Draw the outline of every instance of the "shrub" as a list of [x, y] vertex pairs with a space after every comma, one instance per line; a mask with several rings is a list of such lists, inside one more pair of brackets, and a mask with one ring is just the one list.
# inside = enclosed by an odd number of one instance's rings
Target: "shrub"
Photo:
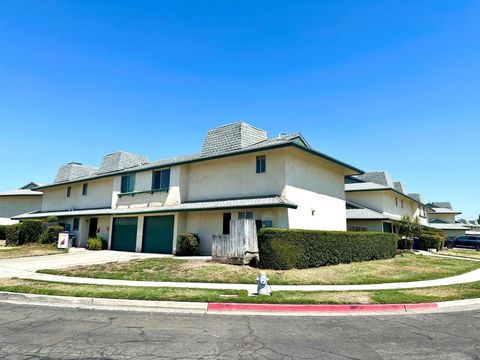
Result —
[[39, 242], [40, 236], [43, 230], [43, 226], [41, 221], [37, 220], [25, 220], [21, 225], [22, 230], [24, 235], [24, 242], [27, 243], [32, 243]]
[[181, 233], [178, 237], [178, 254], [184, 256], [190, 256], [195, 255], [197, 254], [200, 242], [200, 238], [197, 234], [189, 233]]
[[40, 238], [39, 242], [43, 244], [53, 244], [57, 243], [58, 239], [58, 236], [60, 232], [64, 231], [64, 228], [61, 226], [50, 226], [45, 230], [44, 230], [40, 236]]
[[444, 243], [444, 238], [438, 235], [425, 234], [421, 234], [419, 238], [419, 247], [418, 245], [419, 250], [427, 250], [430, 248], [434, 248], [438, 251], [442, 249], [443, 249]]
[[398, 239], [398, 247], [396, 247], [400, 250], [408, 250], [412, 249], [413, 244], [413, 240], [411, 239]]
[[0, 225], [0, 240], [5, 240], [6, 238], [6, 226], [4, 225]]
[[49, 223], [56, 223], [58, 222], [58, 218], [55, 216], [49, 216], [48, 218], [47, 216], [46, 222]]
[[102, 250], [103, 246], [103, 243], [101, 238], [100, 237], [97, 237], [93, 238], [89, 238], [87, 242], [87, 249], [90, 250]]
[[23, 228], [21, 223], [10, 225], [5, 226], [5, 230], [6, 236], [5, 235], [6, 242], [6, 246], [18, 246], [24, 244], [24, 237]]
[[258, 240], [260, 259], [259, 267], [263, 268], [276, 269], [308, 268], [345, 263], [392, 258], [396, 255], [398, 235], [385, 233], [359, 232], [324, 231], [277, 229], [263, 229], [259, 231]]

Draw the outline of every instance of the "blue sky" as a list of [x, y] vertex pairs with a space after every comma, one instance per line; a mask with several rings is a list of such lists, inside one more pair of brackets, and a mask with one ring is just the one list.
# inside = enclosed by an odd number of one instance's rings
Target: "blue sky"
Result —
[[215, 126], [242, 120], [267, 130], [272, 137], [281, 132], [301, 131], [314, 148], [368, 171], [384, 169], [403, 182], [409, 192], [421, 192], [427, 201], [448, 200], [467, 217], [476, 217], [480, 211], [479, 160], [480, 116], [480, 1], [367, 1], [114, 1], [45, 1], [0, 1], [0, 190], [16, 188], [32, 180], [45, 183], [52, 181], [59, 166], [72, 160], [98, 166], [104, 154], [118, 150], [137, 152], [156, 160], [199, 151], [205, 131]]

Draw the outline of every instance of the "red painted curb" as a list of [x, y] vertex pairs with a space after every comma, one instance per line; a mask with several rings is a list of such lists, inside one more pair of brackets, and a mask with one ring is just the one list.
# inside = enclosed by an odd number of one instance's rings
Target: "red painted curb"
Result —
[[208, 311], [254, 311], [277, 312], [323, 312], [328, 313], [337, 312], [343, 312], [347, 313], [354, 312], [391, 311], [402, 311], [426, 309], [434, 309], [439, 307], [436, 303], [412, 304], [370, 304], [348, 305], [294, 305], [272, 304], [233, 303], [208, 303]]

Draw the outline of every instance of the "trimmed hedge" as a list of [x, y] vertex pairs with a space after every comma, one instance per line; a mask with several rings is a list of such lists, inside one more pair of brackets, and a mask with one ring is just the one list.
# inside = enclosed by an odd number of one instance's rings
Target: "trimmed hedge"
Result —
[[8, 225], [5, 227], [6, 235], [6, 246], [16, 246], [23, 245], [25, 242], [24, 238], [23, 227], [21, 223], [16, 223], [18, 224]]
[[59, 233], [64, 231], [64, 228], [61, 226], [49, 226], [48, 228], [44, 230], [40, 236], [39, 241], [42, 244], [56, 244], [58, 240]]
[[42, 234], [43, 230], [43, 226], [42, 221], [36, 220], [26, 220], [21, 223], [22, 231], [24, 235], [24, 243], [34, 243], [39, 242], [40, 238], [41, 233]]
[[438, 251], [442, 250], [444, 245], [444, 238], [438, 235], [425, 234], [421, 234], [419, 238], [419, 247], [418, 245], [419, 250], [423, 250], [427, 251], [430, 248], [434, 248]]
[[259, 267], [263, 268], [283, 270], [295, 268], [300, 269], [354, 262], [393, 258], [396, 254], [397, 248], [398, 235], [385, 233], [360, 232], [322, 231], [279, 229], [269, 229], [260, 229], [258, 236], [258, 242], [260, 259]]

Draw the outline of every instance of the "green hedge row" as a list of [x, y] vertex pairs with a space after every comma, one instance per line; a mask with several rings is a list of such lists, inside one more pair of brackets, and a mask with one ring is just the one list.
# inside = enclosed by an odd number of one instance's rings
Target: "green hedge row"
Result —
[[59, 232], [64, 231], [64, 228], [55, 224], [49, 223], [45, 223], [40, 220], [26, 220], [20, 223], [5, 226], [5, 232], [6, 246], [18, 246], [30, 243], [37, 243], [52, 244], [57, 241]]
[[299, 269], [354, 262], [392, 258], [396, 255], [398, 235], [394, 234], [366, 232], [316, 231], [306, 230], [274, 229], [261, 229], [258, 235], [258, 242], [260, 259], [259, 267], [263, 268], [284, 270], [295, 268]]
[[439, 251], [443, 249], [444, 243], [444, 238], [438, 235], [426, 234], [421, 234], [419, 238], [419, 244], [418, 249], [427, 251], [429, 248], [433, 248]]

